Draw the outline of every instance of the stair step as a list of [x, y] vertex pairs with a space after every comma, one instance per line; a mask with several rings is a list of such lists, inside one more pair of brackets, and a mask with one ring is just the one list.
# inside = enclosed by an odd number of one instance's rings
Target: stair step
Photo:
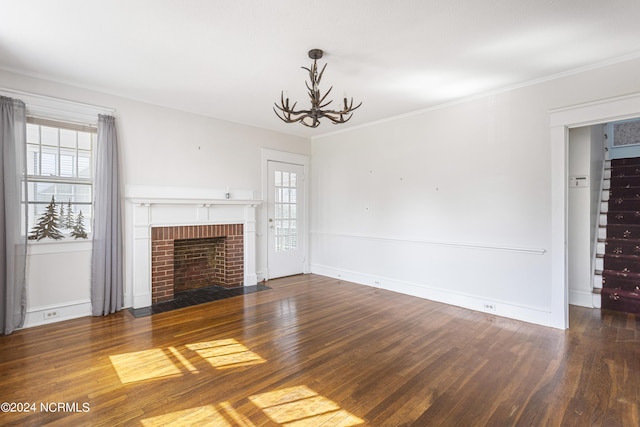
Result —
[[609, 224], [606, 229], [606, 234], [607, 238], [630, 239], [636, 240], [640, 239], [640, 225], [616, 224]]
[[610, 180], [610, 188], [617, 188], [634, 187], [640, 185], [640, 175], [636, 176], [615, 176], [612, 172], [612, 176]]
[[640, 164], [636, 165], [625, 165], [613, 166], [611, 169], [612, 173], [611, 177], [621, 177], [640, 176]]
[[603, 288], [601, 295], [601, 306], [603, 309], [607, 309], [630, 313], [640, 313], [640, 293], [636, 292], [616, 289], [609, 289]]
[[603, 288], [614, 289], [620, 289], [632, 291], [636, 289], [636, 287], [640, 286], [640, 274], [636, 273], [625, 273], [617, 271], [605, 270], [602, 273], [602, 282]]
[[609, 211], [606, 216], [606, 224], [628, 224], [632, 225], [636, 224], [640, 224], [640, 210], [635, 211]]
[[610, 162], [611, 167], [621, 167], [635, 165], [640, 165], [640, 157], [629, 157], [631, 158], [612, 159]]
[[637, 211], [640, 211], [640, 198], [610, 198], [608, 202], [608, 207], [607, 212]]
[[626, 186], [622, 187], [614, 187], [605, 192], [609, 194], [609, 198], [608, 200], [617, 198], [640, 199], [640, 186], [631, 186], [627, 187]]
[[[604, 254], [615, 254], [619, 255], [623, 254], [628, 255], [640, 255], [640, 240], [617, 238], [608, 238], [604, 243]], [[599, 246], [596, 247], [597, 251], [601, 249]], [[597, 243], [600, 245], [601, 241]]]
[[604, 271], [618, 271], [624, 273], [631, 273], [640, 274], [640, 256], [636, 255], [628, 255], [606, 254], [604, 257]]

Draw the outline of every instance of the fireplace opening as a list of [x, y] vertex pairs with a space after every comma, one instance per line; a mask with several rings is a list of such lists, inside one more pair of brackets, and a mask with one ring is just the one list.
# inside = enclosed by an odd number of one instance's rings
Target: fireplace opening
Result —
[[193, 239], [174, 240], [174, 293], [215, 285], [221, 286], [225, 286], [225, 238], [219, 237], [215, 238]]
[[174, 300], [174, 293], [215, 285], [227, 288], [244, 286], [244, 241], [242, 224], [159, 227], [152, 227], [151, 249], [152, 273], [152, 303]]

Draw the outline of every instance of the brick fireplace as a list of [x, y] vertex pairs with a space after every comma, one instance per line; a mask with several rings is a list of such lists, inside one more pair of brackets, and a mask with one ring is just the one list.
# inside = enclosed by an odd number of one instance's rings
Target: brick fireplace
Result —
[[151, 267], [152, 303], [173, 300], [175, 292], [212, 285], [217, 285], [229, 288], [242, 286], [244, 282], [243, 224], [217, 224], [207, 225], [151, 227]]
[[[149, 307], [153, 302], [171, 299], [177, 277], [179, 290], [181, 280], [199, 286], [207, 282], [228, 287], [251, 286], [258, 282], [256, 271], [256, 209], [260, 204], [252, 190], [233, 190], [230, 197], [225, 197], [229, 190], [219, 189], [145, 186], [126, 186], [126, 212], [128, 227], [127, 238], [130, 249], [127, 254], [125, 303], [135, 308]], [[175, 263], [176, 244], [179, 258], [185, 254], [180, 251], [198, 255], [201, 259], [185, 265], [178, 261], [177, 272]], [[202, 273], [203, 264], [207, 264], [216, 258], [224, 258], [224, 264], [214, 267], [215, 272]], [[211, 249], [223, 241], [223, 248]]]

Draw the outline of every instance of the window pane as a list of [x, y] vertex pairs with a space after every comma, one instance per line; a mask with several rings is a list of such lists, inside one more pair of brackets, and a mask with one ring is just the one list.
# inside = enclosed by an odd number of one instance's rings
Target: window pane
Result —
[[58, 146], [58, 129], [44, 126], [41, 126], [41, 132], [42, 140], [41, 142], [43, 145]]
[[75, 202], [92, 203], [92, 186], [89, 184], [74, 184], [74, 196], [71, 200]]
[[79, 132], [77, 133], [78, 141], [78, 148], [82, 150], [91, 150], [92, 146], [93, 134], [88, 133], [84, 132]]
[[296, 187], [297, 185], [297, 174], [293, 172], [291, 172], [290, 175], [290, 186], [292, 187]]
[[92, 199], [91, 184], [56, 183], [40, 182], [35, 182], [31, 181], [28, 186], [29, 196], [29, 202], [50, 202], [53, 195], [57, 203], [84, 203], [91, 203]]
[[289, 185], [289, 174], [290, 173], [286, 172], [281, 173], [283, 174], [282, 184], [284, 187], [288, 187]]
[[65, 129], [60, 129], [60, 146], [63, 147], [72, 148], [76, 149], [76, 136], [77, 132]]
[[66, 203], [71, 200], [76, 201], [73, 199], [74, 193], [74, 189], [75, 185], [73, 184], [59, 183], [54, 186], [56, 194], [55, 197], [57, 203]]
[[26, 138], [28, 143], [34, 143], [39, 144], [39, 126], [31, 124], [27, 124], [27, 129]]
[[58, 176], [58, 162], [57, 164], [58, 156], [58, 148], [46, 147], [43, 146], [42, 149], [41, 175], [46, 176]]
[[27, 144], [27, 175], [40, 175], [39, 160], [39, 146], [37, 145]]
[[278, 187], [282, 186], [282, 175], [281, 171], [276, 171], [274, 172], [275, 176], [275, 186]]
[[92, 174], [91, 163], [91, 152], [79, 151], [78, 154], [78, 178], [91, 178]]
[[76, 151], [69, 149], [60, 149], [60, 176], [65, 177], [76, 177]]

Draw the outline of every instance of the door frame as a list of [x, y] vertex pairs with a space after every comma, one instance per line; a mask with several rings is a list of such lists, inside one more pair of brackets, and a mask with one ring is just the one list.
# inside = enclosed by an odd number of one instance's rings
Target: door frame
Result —
[[550, 119], [551, 165], [551, 301], [550, 326], [566, 330], [569, 326], [568, 299], [568, 256], [567, 252], [568, 230], [568, 155], [569, 129], [632, 118], [640, 116], [640, 93], [628, 95], [561, 108], [553, 109], [549, 112]]
[[260, 218], [261, 232], [257, 235], [260, 239], [260, 246], [263, 256], [261, 257], [264, 261], [260, 269], [260, 273], [261, 279], [269, 280], [268, 237], [268, 232], [269, 228], [268, 221], [268, 162], [271, 161], [301, 165], [303, 168], [304, 177], [303, 182], [304, 199], [302, 205], [303, 213], [302, 217], [303, 221], [303, 225], [300, 231], [302, 243], [303, 263], [303, 273], [306, 274], [310, 272], [309, 253], [310, 253], [309, 238], [309, 187], [309, 165], [310, 161], [309, 156], [300, 154], [276, 150], [265, 148], [261, 148], [261, 155], [262, 197], [263, 202], [261, 207]]

